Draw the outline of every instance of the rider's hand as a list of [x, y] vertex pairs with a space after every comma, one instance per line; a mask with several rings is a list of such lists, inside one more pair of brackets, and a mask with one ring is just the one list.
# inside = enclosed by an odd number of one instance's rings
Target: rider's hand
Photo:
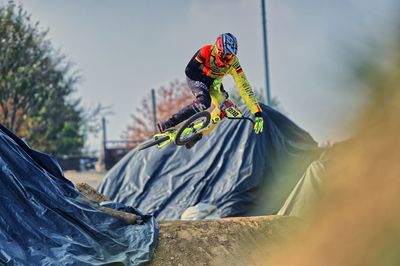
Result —
[[254, 130], [256, 134], [258, 134], [262, 132], [263, 130], [263, 118], [261, 112], [257, 112], [255, 115], [255, 119]]

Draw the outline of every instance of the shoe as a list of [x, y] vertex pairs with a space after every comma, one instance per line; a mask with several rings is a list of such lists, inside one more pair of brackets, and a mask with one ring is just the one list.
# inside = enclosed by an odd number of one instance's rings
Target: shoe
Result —
[[196, 135], [196, 137], [187, 143], [186, 142], [185, 146], [187, 149], [191, 149], [198, 141], [202, 139], [202, 134], [200, 133]]
[[159, 121], [157, 124], [158, 130], [159, 128], [160, 133], [164, 133], [167, 129], [172, 128], [174, 126], [170, 120], [162, 120], [164, 121]]

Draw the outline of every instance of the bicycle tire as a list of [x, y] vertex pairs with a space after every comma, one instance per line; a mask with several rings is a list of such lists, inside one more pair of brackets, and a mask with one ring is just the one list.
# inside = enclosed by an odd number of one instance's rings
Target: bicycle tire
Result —
[[175, 140], [175, 144], [180, 146], [185, 144], [191, 141], [196, 138], [199, 133], [193, 134], [193, 136], [186, 138], [181, 138], [183, 133], [185, 129], [190, 128], [192, 123], [197, 120], [201, 118], [205, 118], [206, 120], [202, 127], [199, 130], [203, 129], [209, 125], [211, 119], [211, 115], [210, 112], [206, 111], [202, 111], [202, 112], [197, 113], [184, 122], [184, 123], [179, 129], [176, 135]]
[[140, 151], [156, 145], [161, 143], [169, 139], [169, 136], [163, 136], [163, 137], [155, 139], [151, 139], [146, 141], [143, 143], [139, 145], [137, 149]]

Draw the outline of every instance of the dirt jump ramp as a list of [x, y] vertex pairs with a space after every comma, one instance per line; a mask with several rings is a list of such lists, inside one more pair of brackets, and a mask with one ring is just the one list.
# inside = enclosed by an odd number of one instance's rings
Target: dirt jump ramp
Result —
[[185, 221], [160, 221], [160, 234], [157, 247], [152, 261], [147, 265], [180, 265], [184, 266], [189, 265], [263, 265], [259, 258], [272, 252], [282, 244], [290, 235], [291, 228], [297, 223], [297, 218], [278, 216], [263, 216], [259, 217], [228, 218], [217, 220]]
[[[291, 236], [296, 224], [299, 222], [299, 218], [282, 216], [258, 216], [256, 217], [247, 217], [227, 218], [216, 220], [209, 220], [187, 221], [180, 220], [170, 221], [160, 221], [160, 233], [157, 246], [152, 261], [146, 265], [158, 266], [161, 265], [171, 266], [218, 265], [264, 265], [262, 258], [273, 254]], [[76, 186], [85, 196], [97, 202], [101, 202], [108, 199], [85, 183], [80, 183]], [[112, 213], [110, 214], [118, 217], [121, 215]], [[119, 217], [122, 219], [126, 219], [126, 217]]]

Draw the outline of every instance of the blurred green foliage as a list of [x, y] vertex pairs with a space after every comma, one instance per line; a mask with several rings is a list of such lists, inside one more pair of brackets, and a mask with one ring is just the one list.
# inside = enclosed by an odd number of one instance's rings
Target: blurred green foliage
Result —
[[40, 31], [38, 23], [33, 23], [30, 16], [21, 5], [16, 5], [12, 0], [0, 7], [0, 122], [21, 137], [27, 140], [30, 145], [39, 150], [55, 155], [79, 154], [84, 145], [84, 132], [85, 116], [84, 111], [80, 106], [80, 100], [72, 100], [70, 95], [75, 91], [75, 87], [80, 78], [77, 72], [72, 72], [72, 66], [60, 52], [55, 50], [46, 38], [47, 31]]

